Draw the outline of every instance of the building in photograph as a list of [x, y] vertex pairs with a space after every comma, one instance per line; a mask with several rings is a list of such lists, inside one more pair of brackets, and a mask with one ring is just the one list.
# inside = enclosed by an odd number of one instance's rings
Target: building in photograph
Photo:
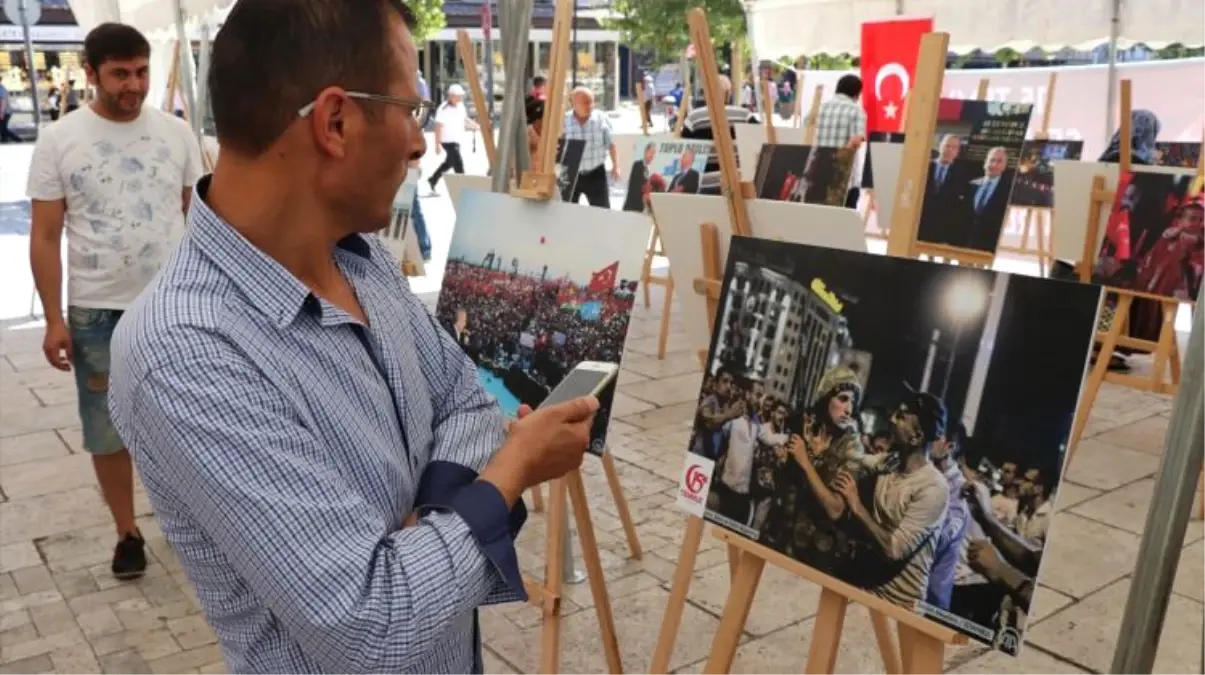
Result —
[[[739, 262], [735, 266], [721, 315], [719, 340], [716, 347], [722, 361], [739, 369], [742, 376], [763, 382], [766, 393], [781, 401], [792, 403], [810, 398], [823, 373], [838, 361], [844, 333], [844, 320], [809, 288], [774, 270]], [[828, 344], [828, 349], [803, 348], [814, 343]]]

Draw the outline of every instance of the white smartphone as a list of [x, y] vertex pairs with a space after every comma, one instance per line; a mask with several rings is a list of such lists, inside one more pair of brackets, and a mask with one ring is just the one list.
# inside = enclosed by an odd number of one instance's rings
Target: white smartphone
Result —
[[619, 370], [619, 365], [612, 363], [589, 361], [585, 361], [578, 364], [558, 385], [538, 407], [542, 407], [558, 404], [584, 396], [593, 396], [598, 397], [615, 379]]

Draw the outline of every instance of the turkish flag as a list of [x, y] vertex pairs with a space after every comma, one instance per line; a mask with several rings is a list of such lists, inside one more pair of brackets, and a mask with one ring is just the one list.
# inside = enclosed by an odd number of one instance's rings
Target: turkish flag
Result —
[[921, 37], [933, 29], [933, 18], [905, 18], [863, 23], [861, 41], [861, 77], [864, 84], [862, 102], [867, 114], [867, 132], [901, 132], [904, 102], [914, 79]]
[[589, 292], [604, 292], [614, 287], [616, 283], [619, 262], [615, 261], [610, 265], [592, 274], [590, 283], [587, 288]]

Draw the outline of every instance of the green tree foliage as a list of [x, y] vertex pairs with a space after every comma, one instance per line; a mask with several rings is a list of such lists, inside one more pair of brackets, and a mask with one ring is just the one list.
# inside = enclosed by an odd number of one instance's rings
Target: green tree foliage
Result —
[[716, 48], [746, 36], [745, 16], [739, 0], [616, 0], [612, 7], [613, 17], [603, 21], [604, 27], [621, 32], [621, 40], [634, 50], [653, 52], [658, 60], [664, 62], [677, 60], [690, 42], [686, 13], [689, 9], [700, 7], [706, 10], [710, 35]]
[[406, 3], [416, 16], [416, 27], [413, 33], [414, 41], [420, 44], [430, 38], [444, 28], [446, 24], [443, 6], [443, 0], [406, 0]]

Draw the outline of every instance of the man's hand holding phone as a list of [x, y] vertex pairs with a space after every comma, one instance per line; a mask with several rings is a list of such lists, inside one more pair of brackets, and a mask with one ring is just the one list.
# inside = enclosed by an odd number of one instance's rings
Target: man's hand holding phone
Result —
[[579, 467], [589, 446], [594, 416], [599, 407], [599, 400], [593, 396], [584, 396], [524, 414], [520, 410], [520, 418], [509, 424], [506, 441], [498, 453], [481, 474], [481, 478], [497, 487], [510, 508], [516, 503], [526, 489], [560, 477]]

